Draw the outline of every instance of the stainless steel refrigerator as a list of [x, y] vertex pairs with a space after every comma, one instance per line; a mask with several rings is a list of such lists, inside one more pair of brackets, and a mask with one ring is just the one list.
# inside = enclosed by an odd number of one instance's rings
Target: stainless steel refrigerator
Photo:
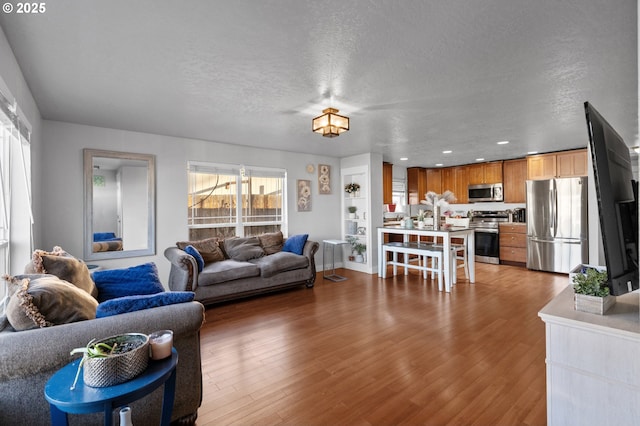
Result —
[[576, 266], [583, 263], [588, 263], [588, 225], [587, 202], [587, 177], [576, 177], [574, 178], [559, 178], [547, 180], [526, 180], [527, 234], [527, 268], [531, 269], [554, 272], [567, 273]]

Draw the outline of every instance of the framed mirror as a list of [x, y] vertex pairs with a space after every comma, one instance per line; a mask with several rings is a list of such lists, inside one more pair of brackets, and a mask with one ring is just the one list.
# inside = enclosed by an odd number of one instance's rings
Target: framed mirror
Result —
[[88, 149], [84, 149], [84, 260], [98, 260], [142, 256], [155, 254], [155, 156], [151, 155]]

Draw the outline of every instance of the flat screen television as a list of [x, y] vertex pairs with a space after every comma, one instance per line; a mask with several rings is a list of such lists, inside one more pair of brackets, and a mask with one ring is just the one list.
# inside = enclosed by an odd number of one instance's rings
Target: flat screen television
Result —
[[584, 103], [585, 108], [599, 213], [599, 219], [608, 276], [608, 286], [612, 295], [620, 295], [639, 289], [638, 254], [638, 185], [633, 176], [629, 147], [625, 143], [621, 137], [593, 106], [588, 102]]

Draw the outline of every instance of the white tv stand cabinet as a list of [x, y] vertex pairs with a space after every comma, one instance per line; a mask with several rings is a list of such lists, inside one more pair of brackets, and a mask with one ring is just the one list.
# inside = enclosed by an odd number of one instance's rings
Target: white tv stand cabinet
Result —
[[561, 425], [615, 425], [640, 425], [640, 295], [637, 291], [617, 298], [616, 305], [604, 316], [574, 311], [573, 290], [569, 285], [538, 313], [546, 325], [547, 420], [548, 426]]

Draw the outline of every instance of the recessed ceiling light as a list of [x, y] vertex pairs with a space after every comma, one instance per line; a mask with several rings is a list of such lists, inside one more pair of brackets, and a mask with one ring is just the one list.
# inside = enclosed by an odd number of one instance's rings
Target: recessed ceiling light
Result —
[[443, 165], [443, 163], [437, 163], [436, 166], [438, 167], [442, 167]]
[[526, 153], [529, 155], [536, 154], [539, 152], [537, 151], [530, 151]]
[[449, 154], [453, 152], [450, 150], [446, 150], [441, 153], [445, 154]]
[[482, 158], [477, 158], [476, 161], [483, 161], [486, 159]]
[[497, 144], [502, 145], [507, 144], [510, 142], [508, 141], [499, 141], [501, 142], [497, 142]]
[[407, 161], [408, 159], [408, 157], [402, 157], [401, 156], [400, 161]]

